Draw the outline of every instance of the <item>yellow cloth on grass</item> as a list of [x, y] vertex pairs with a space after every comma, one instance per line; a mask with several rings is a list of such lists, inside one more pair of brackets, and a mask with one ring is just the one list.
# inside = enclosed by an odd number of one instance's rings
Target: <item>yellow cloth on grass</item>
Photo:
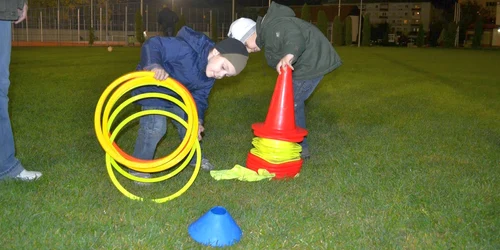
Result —
[[214, 170], [210, 171], [210, 175], [216, 180], [222, 180], [237, 179], [241, 181], [250, 181], [248, 182], [258, 181], [266, 179], [270, 180], [275, 176], [274, 172], [273, 174], [269, 173], [266, 169], [259, 169], [257, 172], [237, 164], [231, 169], [225, 170]]

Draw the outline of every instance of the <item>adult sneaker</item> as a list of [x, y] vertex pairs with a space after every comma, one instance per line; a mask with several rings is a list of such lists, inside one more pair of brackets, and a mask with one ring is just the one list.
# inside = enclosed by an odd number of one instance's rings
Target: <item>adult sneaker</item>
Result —
[[24, 170], [16, 176], [15, 179], [23, 181], [32, 181], [37, 179], [41, 177], [42, 175], [42, 173], [37, 171], [32, 171]]

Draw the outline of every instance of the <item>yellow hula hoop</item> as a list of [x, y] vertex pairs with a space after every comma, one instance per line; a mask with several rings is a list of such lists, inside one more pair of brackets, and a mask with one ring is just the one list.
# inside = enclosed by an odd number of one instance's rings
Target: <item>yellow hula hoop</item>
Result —
[[[117, 179], [113, 169], [131, 180], [150, 183], [167, 180], [182, 171], [189, 163], [195, 152], [197, 156], [196, 165], [192, 175], [186, 184], [176, 192], [166, 197], [152, 199], [152, 201], [160, 203], [176, 198], [186, 191], [192, 184], [196, 178], [201, 164], [201, 148], [197, 139], [198, 125], [198, 116], [194, 100], [188, 90], [178, 82], [171, 78], [161, 81], [155, 80], [153, 72], [141, 71], [127, 74], [113, 81], [104, 91], [97, 104], [94, 117], [94, 125], [97, 138], [101, 146], [106, 151], [106, 161], [107, 171], [113, 183], [122, 194], [134, 200], [143, 200], [143, 198], [133, 194], [124, 188]], [[145, 160], [137, 159], [125, 153], [113, 142], [123, 127], [131, 121], [145, 115], [162, 115], [174, 119], [186, 128], [186, 135], [180, 144], [172, 153], [165, 157], [153, 160]], [[115, 119], [125, 107], [134, 102], [146, 98], [158, 98], [170, 101], [179, 106], [188, 116], [187, 122], [183, 119], [172, 113], [162, 110], [147, 110], [138, 112], [129, 116], [122, 121], [111, 131]], [[111, 112], [116, 103], [125, 94], [136, 88], [149, 85], [160, 86], [170, 89], [179, 95], [182, 101], [174, 97], [161, 93], [145, 93], [128, 98]], [[175, 166], [184, 159], [184, 161], [178, 168], [163, 176], [152, 178], [141, 178], [132, 175], [122, 168], [118, 163], [137, 171], [150, 173], [163, 171]]]
[[[191, 146], [194, 141], [197, 141], [197, 122], [198, 120], [195, 103], [190, 94], [184, 87], [169, 77], [163, 84], [153, 78], [153, 72], [137, 72], [126, 75], [116, 80], [105, 90], [98, 103], [95, 116], [95, 121], [101, 120], [100, 114], [105, 101], [110, 92], [120, 84], [116, 81], [125, 80], [125, 82], [114, 92], [109, 99], [102, 115], [102, 128], [100, 123], [95, 126], [97, 136], [100, 143], [103, 148], [114, 159], [120, 163], [135, 169], [156, 167], [160, 165], [164, 165], [171, 160], [185, 148]], [[186, 136], [177, 149], [172, 154], [160, 159], [144, 162], [140, 164], [123, 156], [112, 144], [112, 142], [107, 139], [109, 131], [106, 130], [113, 124], [108, 124], [109, 120], [108, 118], [112, 108], [119, 98], [132, 89], [138, 87], [147, 85], [160, 85], [169, 88], [181, 96], [185, 104], [189, 105], [185, 111], [188, 116], [188, 122], [191, 121], [186, 129]], [[144, 94], [143, 98], [155, 97], [155, 93]], [[138, 98], [131, 97], [137, 100]], [[137, 76], [137, 78], [132, 77]]]

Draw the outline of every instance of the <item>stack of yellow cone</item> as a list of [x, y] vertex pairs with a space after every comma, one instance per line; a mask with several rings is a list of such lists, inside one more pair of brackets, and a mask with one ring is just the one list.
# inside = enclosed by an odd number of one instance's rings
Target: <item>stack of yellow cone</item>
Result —
[[260, 169], [265, 169], [272, 173], [276, 174], [275, 178], [295, 177], [300, 171], [303, 161], [300, 157], [301, 147], [298, 143], [302, 141], [307, 134], [306, 130], [296, 126], [295, 121], [292, 76], [291, 68], [287, 67], [279, 75], [266, 119], [265, 123], [256, 123], [252, 125], [255, 136], [252, 143], [255, 148], [251, 149], [247, 157], [247, 168], [257, 171]]

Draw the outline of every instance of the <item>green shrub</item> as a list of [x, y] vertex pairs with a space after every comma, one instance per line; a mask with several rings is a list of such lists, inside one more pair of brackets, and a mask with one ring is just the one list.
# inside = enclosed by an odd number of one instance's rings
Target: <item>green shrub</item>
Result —
[[472, 42], [472, 46], [473, 48], [477, 48], [481, 47], [481, 44], [483, 32], [483, 21], [480, 19], [476, 21], [474, 27], [475, 27], [474, 32], [474, 34]]
[[179, 16], [179, 21], [176, 23], [175, 27], [175, 31], [174, 35], [178, 33], [178, 32], [182, 27], [186, 25], [186, 21], [184, 16], [182, 15]]
[[90, 46], [92, 46], [95, 40], [94, 30], [89, 24], [88, 28], [89, 26], [89, 42], [88, 42]]
[[420, 47], [424, 46], [425, 40], [425, 32], [423, 26], [423, 24], [420, 24], [419, 27], [419, 29], [416, 43], [418, 47]]
[[310, 22], [311, 20], [311, 14], [310, 7], [306, 4], [304, 4], [301, 11], [301, 19], [307, 22]]
[[142, 45], [143, 42], [144, 44], [145, 38], [143, 32], [144, 31], [143, 24], [143, 20], [140, 11], [137, 11], [135, 15], [135, 35], [136, 41], [140, 43]]
[[369, 17], [369, 13], [364, 16], [363, 24], [362, 35], [362, 45], [365, 46], [369, 46], [371, 42], [371, 25]]
[[218, 40], [217, 20], [217, 18], [215, 14], [213, 14], [210, 21], [211, 23], [211, 39], [215, 42], [219, 41]]
[[446, 27], [445, 32], [444, 30], [443, 45], [446, 47], [454, 47], [455, 43], [456, 34], [457, 24], [453, 22], [450, 22]]
[[340, 18], [341, 17], [337, 16], [334, 18], [333, 27], [333, 44], [337, 46], [340, 46], [344, 44], [343, 26], [340, 20]]
[[317, 24], [318, 29], [325, 35], [325, 37], [327, 36], [327, 32], [328, 20], [326, 14], [323, 10], [319, 10], [321, 11], [318, 11]]
[[347, 45], [351, 45], [352, 43], [352, 20], [350, 16], [347, 16], [344, 22], [345, 29], [344, 27], [345, 33], [344, 31], [345, 43]]

